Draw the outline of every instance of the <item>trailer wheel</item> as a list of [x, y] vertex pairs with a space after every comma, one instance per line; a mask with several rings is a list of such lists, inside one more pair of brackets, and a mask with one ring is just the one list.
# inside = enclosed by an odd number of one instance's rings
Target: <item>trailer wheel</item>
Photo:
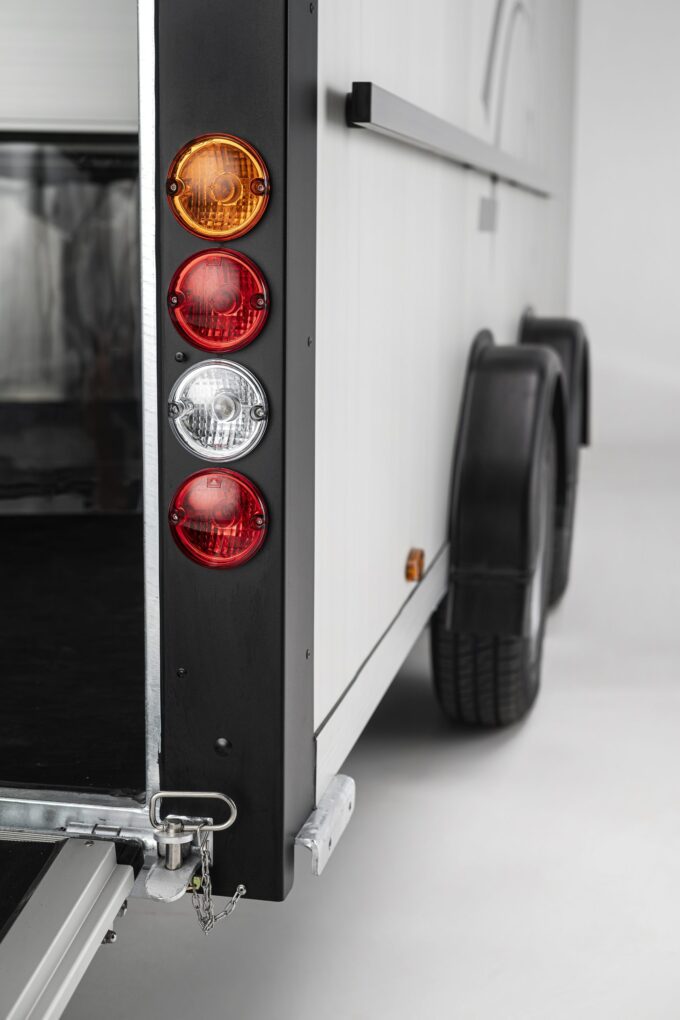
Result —
[[556, 505], [564, 491], [563, 377], [555, 354], [539, 349], [495, 347], [487, 333], [473, 345], [459, 427], [452, 493], [451, 588], [431, 619], [431, 635], [435, 692], [444, 714], [453, 722], [482, 727], [502, 727], [519, 721], [531, 708], [539, 689], [543, 640], [552, 587]]
[[538, 512], [540, 534], [536, 568], [537, 582], [529, 634], [481, 633], [458, 632], [449, 626], [450, 607], [448, 598], [441, 603], [432, 620], [432, 643], [436, 694], [446, 716], [452, 721], [484, 727], [502, 727], [518, 721], [529, 711], [539, 691], [543, 640], [550, 599], [553, 557], [556, 466], [556, 447], [554, 429], [550, 425], [545, 437], [538, 497], [540, 504]]

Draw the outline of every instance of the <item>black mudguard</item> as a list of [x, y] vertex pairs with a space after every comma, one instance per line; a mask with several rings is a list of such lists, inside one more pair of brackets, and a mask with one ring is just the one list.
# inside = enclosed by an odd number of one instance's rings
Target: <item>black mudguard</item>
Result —
[[538, 547], [536, 500], [540, 454], [548, 426], [554, 426], [557, 455], [556, 500], [563, 503], [566, 495], [568, 446], [566, 426], [566, 392], [564, 371], [559, 356], [547, 347], [527, 346], [496, 346], [490, 333], [484, 332], [475, 339], [470, 356], [458, 430], [452, 490], [451, 525], [451, 582], [447, 625], [457, 633], [531, 636], [537, 625], [532, 595]]
[[564, 318], [548, 318], [536, 317], [529, 310], [522, 319], [518, 340], [520, 345], [528, 345], [554, 351], [559, 357], [564, 374], [566, 403], [566, 484], [563, 498], [556, 506], [554, 563], [551, 603], [556, 602], [564, 592], [568, 584], [574, 523], [580, 447], [588, 445], [590, 440], [590, 379], [589, 346], [583, 326], [578, 321]]

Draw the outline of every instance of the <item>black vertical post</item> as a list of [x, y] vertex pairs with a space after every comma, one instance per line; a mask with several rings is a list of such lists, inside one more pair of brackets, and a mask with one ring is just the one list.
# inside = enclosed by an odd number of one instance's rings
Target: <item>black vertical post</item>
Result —
[[[233, 828], [215, 838], [213, 877], [215, 892], [228, 895], [242, 881], [252, 898], [282, 900], [292, 885], [293, 839], [314, 802], [313, 688], [314, 402], [316, 177], [316, 5], [306, 0], [191, 0], [159, 0], [157, 7], [157, 180], [159, 409], [162, 677], [161, 781], [164, 789], [219, 791], [234, 797], [240, 814]], [[257, 483], [269, 507], [270, 526], [265, 545], [251, 561], [231, 570], [210, 570], [187, 559], [174, 543], [168, 529], [167, 510], [175, 490], [188, 475], [210, 466], [180, 446], [169, 430], [164, 411], [172, 385], [185, 369], [211, 356], [188, 346], [175, 331], [167, 312], [166, 292], [175, 269], [189, 255], [213, 247], [227, 247], [247, 254], [266, 275], [272, 304], [265, 329], [253, 343], [227, 358], [248, 367], [264, 385], [270, 405], [270, 423], [262, 443], [230, 466]], [[191, 138], [210, 133], [233, 134], [251, 143], [265, 158], [271, 177], [271, 197], [265, 214], [252, 231], [235, 241], [216, 243], [193, 236], [174, 219], [165, 196], [166, 173], [174, 156]], [[201, 803], [176, 805], [199, 814]]]

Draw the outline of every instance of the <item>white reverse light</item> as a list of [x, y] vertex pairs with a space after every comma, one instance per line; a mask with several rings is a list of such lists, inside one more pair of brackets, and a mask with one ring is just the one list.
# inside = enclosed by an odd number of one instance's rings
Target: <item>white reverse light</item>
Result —
[[267, 427], [268, 409], [265, 392], [256, 377], [241, 365], [229, 361], [209, 360], [191, 368], [178, 379], [170, 395], [168, 410], [171, 427], [182, 444], [198, 457], [212, 461], [230, 461], [245, 455], [259, 443]]

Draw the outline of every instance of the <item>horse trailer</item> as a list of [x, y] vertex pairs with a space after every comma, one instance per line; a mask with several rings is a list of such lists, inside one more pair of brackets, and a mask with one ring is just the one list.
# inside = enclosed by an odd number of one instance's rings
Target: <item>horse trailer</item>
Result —
[[342, 765], [424, 627], [430, 627], [435, 697], [453, 727], [509, 727], [527, 714], [538, 692], [546, 616], [567, 589], [580, 447], [588, 442], [588, 345], [582, 325], [566, 317], [575, 8], [569, 0], [432, 0], [426, 9], [406, 0], [141, 0], [25, 2], [4, 8], [0, 100], [0, 213], [3, 229], [0, 389], [4, 665], [0, 730], [0, 1011], [3, 1017], [57, 1017], [130, 894], [169, 902], [190, 895], [206, 932], [244, 896], [280, 902], [292, 888], [295, 842], [307, 847], [320, 875], [353, 812], [356, 792]]

